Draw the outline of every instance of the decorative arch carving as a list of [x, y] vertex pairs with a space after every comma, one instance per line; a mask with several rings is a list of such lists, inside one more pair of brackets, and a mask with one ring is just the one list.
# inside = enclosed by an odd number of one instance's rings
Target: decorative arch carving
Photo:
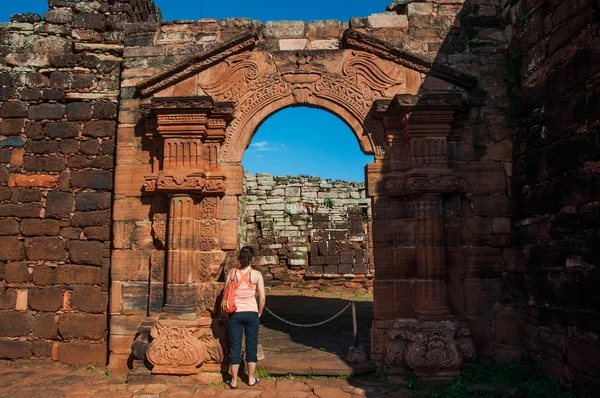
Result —
[[239, 162], [254, 133], [262, 121], [271, 114], [283, 108], [296, 105], [304, 105], [322, 108], [335, 114], [345, 121], [354, 131], [364, 152], [374, 154], [379, 160], [386, 156], [385, 136], [382, 122], [373, 117], [373, 104], [378, 100], [389, 98], [407, 91], [407, 70], [363, 51], [336, 51], [285, 51], [270, 53], [251, 52], [233, 55], [215, 67], [200, 73], [197, 81], [198, 91], [211, 96], [217, 101], [233, 102], [235, 111], [234, 117], [226, 132], [227, 137], [221, 152], [221, 158], [226, 162]]

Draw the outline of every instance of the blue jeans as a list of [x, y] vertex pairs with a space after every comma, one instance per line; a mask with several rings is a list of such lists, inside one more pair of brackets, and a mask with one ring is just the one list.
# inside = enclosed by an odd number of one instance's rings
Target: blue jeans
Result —
[[230, 342], [230, 364], [235, 365], [241, 364], [242, 332], [244, 332], [246, 340], [246, 349], [245, 358], [247, 362], [257, 362], [258, 333], [260, 322], [257, 312], [236, 312], [230, 316], [228, 325]]

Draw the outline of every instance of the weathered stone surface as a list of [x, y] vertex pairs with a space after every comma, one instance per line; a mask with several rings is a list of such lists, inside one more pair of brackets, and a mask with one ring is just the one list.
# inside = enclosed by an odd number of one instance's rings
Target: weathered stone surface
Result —
[[74, 205], [75, 199], [71, 193], [65, 192], [56, 191], [52, 191], [48, 193], [46, 204], [46, 217], [59, 219], [64, 218], [68, 218], [70, 215]]
[[267, 21], [263, 26], [263, 35], [267, 38], [287, 39], [292, 38], [304, 38], [306, 30], [305, 22], [301, 21]]
[[0, 235], [4, 236], [5, 235], [18, 235], [20, 228], [19, 223], [16, 219], [12, 218], [2, 218], [4, 219], [0, 219]]
[[30, 313], [10, 311], [11, 312], [0, 312], [0, 336], [5, 337], [16, 337], [27, 336], [32, 330], [34, 322], [34, 317]]
[[64, 284], [100, 285], [101, 281], [101, 270], [99, 267], [91, 266], [64, 264], [66, 265], [60, 265], [56, 267], [53, 273], [53, 284], [59, 285]]
[[108, 171], [76, 171], [71, 173], [71, 177], [70, 182], [72, 187], [93, 189], [98, 190], [110, 190], [113, 185], [113, 176], [112, 172]]
[[35, 317], [35, 324], [33, 328], [33, 336], [43, 339], [59, 339], [58, 326], [56, 321], [57, 315], [54, 313], [38, 313]]
[[59, 122], [57, 123], [47, 123], [44, 128], [44, 134], [49, 137], [54, 138], [74, 138], [78, 136], [80, 127], [79, 123], [71, 122]]
[[35, 105], [28, 108], [27, 114], [29, 119], [36, 120], [48, 119], [52, 120], [56, 120], [60, 119], [64, 116], [65, 112], [65, 106], [60, 104], [43, 104], [39, 105]]
[[13, 359], [29, 359], [32, 354], [31, 347], [31, 343], [27, 341], [0, 341], [0, 358]]
[[15, 237], [0, 237], [0, 247], [2, 247], [2, 250], [0, 250], [0, 261], [14, 261], [21, 260], [25, 259], [25, 251], [23, 243]]
[[72, 292], [71, 299], [71, 305], [73, 309], [89, 313], [103, 313], [107, 310], [108, 298], [107, 292], [101, 290], [101, 288], [97, 286], [76, 286]]
[[33, 261], [41, 260], [54, 261], [64, 261], [67, 257], [67, 253], [65, 249], [65, 242], [57, 237], [36, 237], [25, 239], [25, 249], [28, 260]]
[[79, 339], [100, 340], [104, 338], [106, 333], [106, 316], [93, 314], [74, 314], [66, 314], [59, 316], [58, 323], [58, 328], [61, 335], [62, 336], [67, 339]]
[[29, 289], [29, 298], [28, 300], [30, 308], [35, 311], [43, 311], [54, 312], [62, 308], [63, 304], [63, 293], [60, 289], [52, 287], [53, 288], [33, 289]]
[[4, 273], [3, 278], [9, 283], [26, 283], [31, 281], [32, 277], [25, 262], [8, 262], [4, 267]]
[[103, 249], [103, 245], [101, 242], [91, 241], [74, 241], [69, 243], [69, 258], [71, 262], [79, 264], [102, 265]]
[[107, 349], [106, 345], [98, 344], [72, 343], [61, 343], [58, 347], [58, 357], [60, 362], [70, 365], [87, 365], [91, 364], [96, 365], [105, 365], [106, 361]]

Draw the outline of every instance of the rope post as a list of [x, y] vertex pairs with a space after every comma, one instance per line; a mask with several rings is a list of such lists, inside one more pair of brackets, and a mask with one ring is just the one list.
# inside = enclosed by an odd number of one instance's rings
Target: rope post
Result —
[[352, 309], [353, 329], [353, 343], [355, 348], [359, 347], [358, 346], [358, 332], [357, 321], [356, 310], [356, 306], [354, 301], [352, 301]]

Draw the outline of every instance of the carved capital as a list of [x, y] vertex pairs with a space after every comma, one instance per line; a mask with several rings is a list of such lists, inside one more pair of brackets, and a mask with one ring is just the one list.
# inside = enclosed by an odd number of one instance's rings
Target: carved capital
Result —
[[201, 173], [186, 175], [171, 175], [163, 174], [156, 176], [145, 176], [144, 191], [148, 193], [189, 192], [190, 193], [201, 194], [199, 193], [224, 195], [227, 187], [224, 176], [208, 176]]
[[198, 330], [198, 325], [194, 322], [171, 320], [157, 321], [151, 331], [151, 336], [153, 340], [148, 348], [147, 355], [147, 359], [154, 366], [151, 373], [158, 374], [194, 374], [199, 372], [198, 366], [201, 366], [206, 356], [206, 345], [192, 335]]
[[184, 375], [201, 373], [204, 364], [221, 364], [227, 359], [226, 336], [226, 330], [219, 320], [208, 317], [202, 317], [191, 321], [167, 319], [156, 321], [150, 331], [151, 342], [146, 353], [146, 357], [153, 366], [152, 374], [173, 374]]
[[427, 322], [420, 322], [410, 319], [393, 321], [374, 321], [372, 332], [372, 355], [374, 359], [383, 359], [390, 369], [396, 369], [408, 366], [416, 371], [419, 376], [430, 377], [448, 377], [458, 374], [458, 370], [464, 362], [471, 361], [475, 355], [475, 350], [468, 327], [458, 325], [453, 321]]

